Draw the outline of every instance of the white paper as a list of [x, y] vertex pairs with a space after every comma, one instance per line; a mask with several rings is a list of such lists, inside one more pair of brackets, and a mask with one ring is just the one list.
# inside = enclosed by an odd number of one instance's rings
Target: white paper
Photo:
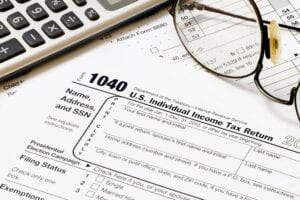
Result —
[[[299, 178], [300, 147], [299, 126], [293, 107], [283, 106], [266, 99], [251, 85], [252, 78], [237, 82], [220, 79], [201, 70], [189, 57], [180, 44], [174, 29], [171, 16], [166, 10], [118, 31], [104, 41], [98, 41], [70, 54], [64, 58], [50, 62], [21, 79], [26, 80], [21, 87], [13, 87], [0, 95], [1, 127], [0, 155], [5, 161], [1, 162], [0, 175], [0, 199], [78, 199], [82, 200], [95, 199], [173, 199], [178, 200], [187, 199], [244, 199], [270, 199], [274, 200], [291, 199], [300, 199]], [[101, 85], [107, 75], [111, 81], [110, 87], [97, 85], [97, 80], [90, 84], [91, 74], [97, 74]], [[123, 81], [129, 84], [123, 93], [116, 90], [116, 84]], [[287, 1], [271, 1], [282, 9]], [[300, 46], [292, 40], [291, 53]], [[258, 1], [265, 4], [260, 7], [270, 9], [269, 1]], [[291, 1], [295, 9], [300, 7], [298, 2]], [[147, 59], [151, 53], [157, 58]], [[292, 79], [282, 85], [296, 82]], [[177, 62], [166, 62], [163, 58]], [[77, 115], [81, 109], [83, 116]]]
[[[173, 19], [166, 8], [161, 11], [153, 15], [134, 22], [103, 37], [101, 41], [93, 41], [98, 45], [112, 45], [112, 48], [119, 48], [129, 50], [133, 52], [139, 51], [148, 56], [153, 56], [181, 63], [188, 68], [193, 67], [197, 71], [202, 69], [189, 55], [181, 43], [174, 28]], [[300, 57], [300, 34], [296, 32], [291, 32], [285, 29], [281, 29], [283, 42], [283, 55], [282, 60], [279, 65], [274, 65], [265, 59], [264, 66], [265, 71], [262, 74], [262, 83], [265, 87], [265, 89], [276, 96], [287, 99], [289, 96], [291, 88], [297, 84], [300, 73]], [[255, 0], [256, 3], [262, 15], [263, 19], [268, 20], [276, 20], [280, 23], [296, 26], [300, 23], [300, 4], [298, 0]], [[26, 80], [26, 76], [18, 80], [0, 86], [0, 90], [5, 91], [0, 94], [0, 101], [13, 96], [18, 91], [18, 87], [12, 87]], [[238, 85], [247, 89], [258, 92], [254, 84], [252, 76], [238, 81]], [[287, 119], [289, 116], [285, 116]]]
[[[265, 100], [255, 93], [250, 93], [205, 72], [196, 73], [177, 64], [149, 59], [140, 55], [100, 47], [91, 50], [85, 55], [80, 56], [60, 67], [56, 67], [47, 72], [36, 73], [24, 84], [18, 95], [3, 110], [1, 117], [1, 134], [7, 141], [2, 141], [1, 150], [3, 158], [8, 151], [10, 155], [2, 168], [0, 191], [1, 199], [147, 199], [272, 199], [276, 200], [289, 199], [300, 199], [299, 146], [298, 124], [292, 125], [280, 119], [264, 104]], [[60, 73], [62, 68], [75, 70], [67, 75]], [[102, 62], [97, 62], [100, 57]]]

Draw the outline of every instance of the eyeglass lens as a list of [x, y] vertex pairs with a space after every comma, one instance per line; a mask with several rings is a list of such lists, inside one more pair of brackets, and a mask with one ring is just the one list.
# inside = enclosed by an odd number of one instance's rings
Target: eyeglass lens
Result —
[[[178, 34], [182, 42], [191, 55], [204, 67], [216, 73], [231, 77], [242, 77], [251, 74], [257, 67], [260, 58], [262, 37], [261, 30], [256, 12], [249, 0], [195, 0], [193, 5], [187, 6], [184, 4], [188, 1], [179, 0], [175, 12], [175, 23]], [[230, 16], [231, 12], [235, 16]]]

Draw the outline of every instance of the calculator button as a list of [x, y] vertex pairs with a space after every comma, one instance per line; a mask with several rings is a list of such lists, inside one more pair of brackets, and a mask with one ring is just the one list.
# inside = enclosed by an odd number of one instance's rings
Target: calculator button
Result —
[[92, 8], [90, 8], [85, 11], [85, 15], [91, 20], [94, 21], [100, 18], [99, 14]]
[[14, 7], [10, 0], [0, 0], [0, 12], [3, 12], [8, 10]]
[[73, 0], [74, 3], [78, 6], [83, 6], [87, 4], [87, 1], [85, 0]]
[[62, 22], [68, 29], [73, 30], [74, 30], [82, 26], [83, 26], [83, 24], [81, 20], [73, 13], [75, 12], [70, 12], [66, 14], [61, 17], [61, 20]]
[[12, 27], [18, 30], [19, 30], [28, 26], [29, 26], [29, 23], [23, 15], [19, 12], [16, 12], [8, 16], [7, 20]]
[[20, 43], [17, 39], [14, 38], [1, 44], [0, 45], [0, 63], [23, 53], [26, 51], [25, 49]]
[[31, 47], [37, 47], [45, 43], [45, 41], [42, 37], [36, 30], [33, 29], [29, 31], [25, 33], [24, 33], [22, 37], [27, 44]]
[[10, 34], [10, 32], [5, 25], [1, 22], [0, 23], [0, 38], [4, 37]]
[[64, 32], [60, 27], [55, 21], [51, 21], [47, 23], [42, 26], [42, 29], [46, 35], [50, 38], [55, 39], [53, 38], [57, 38], [65, 34], [64, 33]]
[[68, 7], [63, 0], [46, 0], [45, 2], [48, 7], [54, 12], [59, 12], [68, 8]]
[[15, 0], [19, 3], [24, 3], [30, 0]]
[[49, 16], [48, 14], [44, 9], [39, 3], [36, 3], [30, 6], [26, 9], [27, 14], [34, 20], [37, 21], [39, 21], [48, 17]]

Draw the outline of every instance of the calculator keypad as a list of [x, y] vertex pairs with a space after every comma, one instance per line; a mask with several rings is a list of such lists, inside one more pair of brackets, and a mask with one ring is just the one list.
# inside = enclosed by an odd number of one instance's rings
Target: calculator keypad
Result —
[[[16, 9], [16, 11], [7, 14], [7, 21], [0, 21], [0, 39], [8, 37], [8, 40], [0, 42], [0, 63], [4, 62], [26, 52], [25, 44], [30, 48], [38, 48], [47, 42], [46, 37], [53, 39], [60, 38], [67, 33], [63, 29], [75, 30], [83, 26], [85, 20], [81, 20], [79, 16], [86, 16], [91, 21], [97, 21], [101, 16], [92, 8], [77, 8], [81, 10], [81, 15], [73, 10], [62, 14], [57, 14], [60, 12], [69, 9], [68, 4], [72, 3], [79, 7], [84, 7], [88, 4], [87, 0], [74, 0], [70, 1], [62, 0], [44, 0], [40, 1], [22, 0], [0, 0], [0, 13], [10, 11], [14, 8], [25, 7], [25, 13]], [[26, 18], [28, 17], [37, 22], [47, 19], [52, 15], [59, 15], [60, 23], [66, 27], [62, 27], [57, 21], [53, 20], [47, 22], [40, 25], [38, 29], [27, 29], [30, 25], [29, 21]], [[12, 35], [12, 31], [22, 34], [20, 39], [18, 36], [15, 38], [10, 38], [9, 35]], [[15, 30], [10, 30], [9, 24]], [[48, 10], [52, 11], [51, 14]]]
[[28, 31], [25, 33], [24, 33], [22, 37], [27, 44], [31, 47], [37, 47], [45, 43], [45, 41], [42, 37], [36, 30], [32, 29], [33, 30]]
[[3, 12], [8, 10], [14, 8], [14, 7], [10, 0], [0, 0], [0, 12]]
[[7, 20], [12, 27], [18, 30], [22, 29], [30, 25], [29, 24], [29, 23], [23, 15], [19, 12], [16, 12], [8, 16]]
[[36, 3], [32, 5], [27, 8], [26, 11], [27, 13], [33, 20], [38, 21], [42, 20], [48, 17], [49, 16], [47, 12], [45, 10], [39, 3]]
[[54, 39], [59, 37], [65, 34], [63, 30], [61, 28], [56, 22], [52, 20], [53, 21], [51, 21], [47, 23], [42, 26], [42, 29], [46, 35], [50, 38]]
[[10, 32], [5, 25], [1, 22], [0, 23], [0, 38], [2, 38], [10, 34]]
[[13, 38], [13, 39], [7, 41], [1, 44], [0, 45], [0, 63], [5, 61], [16, 56], [25, 52], [26, 51], [25, 49], [17, 39]]
[[46, 4], [49, 8], [50, 9], [54, 12], [59, 12], [68, 8], [68, 7], [64, 1], [62, 0], [46, 0], [45, 2]]

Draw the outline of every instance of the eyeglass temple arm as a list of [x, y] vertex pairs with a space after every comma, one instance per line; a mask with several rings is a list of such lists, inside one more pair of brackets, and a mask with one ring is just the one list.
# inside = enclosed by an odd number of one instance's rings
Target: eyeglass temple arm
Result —
[[[219, 9], [203, 4], [194, 1], [188, 0], [184, 0], [180, 2], [180, 5], [179, 5], [182, 10], [194, 10], [192, 9], [204, 10], [221, 14], [248, 21], [256, 22], [256, 20], [252, 18], [245, 17], [240, 15], [230, 13], [223, 10]], [[296, 31], [300, 32], [300, 28], [295, 27], [283, 24], [279, 24], [279, 27], [285, 28]], [[272, 22], [265, 20], [261, 21], [265, 24], [269, 24]]]

